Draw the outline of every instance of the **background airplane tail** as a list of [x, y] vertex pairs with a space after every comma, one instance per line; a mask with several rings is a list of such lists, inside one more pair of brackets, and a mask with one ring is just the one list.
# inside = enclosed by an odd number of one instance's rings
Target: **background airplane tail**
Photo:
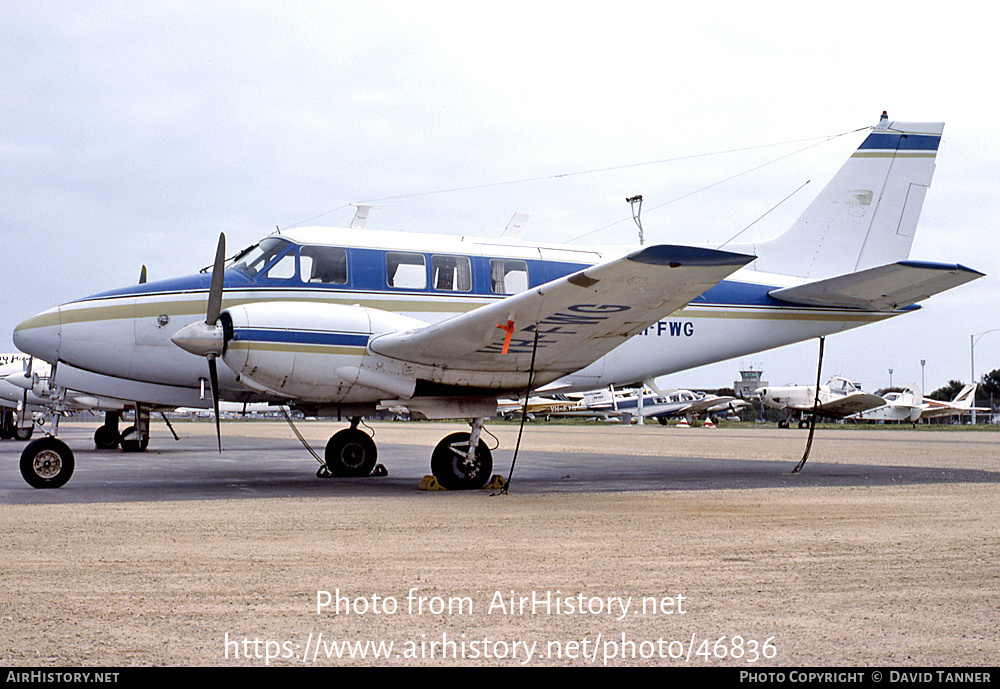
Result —
[[916, 123], [890, 122], [884, 112], [882, 119], [847, 162], [788, 231], [770, 241], [758, 243], [748, 250], [759, 257], [751, 267], [761, 271], [795, 275], [815, 280], [879, 266], [907, 259], [926, 192], [930, 184], [944, 123]]
[[918, 407], [923, 403], [922, 391], [919, 385], [915, 384], [909, 385], [904, 389], [900, 399], [905, 404]]
[[951, 401], [951, 406], [957, 409], [962, 409], [971, 410], [974, 402], [975, 394], [978, 384], [966, 384], [956, 397]]

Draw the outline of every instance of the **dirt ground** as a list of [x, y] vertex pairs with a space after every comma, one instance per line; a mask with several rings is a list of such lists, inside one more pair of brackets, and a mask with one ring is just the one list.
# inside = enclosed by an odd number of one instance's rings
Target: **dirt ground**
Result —
[[[634, 490], [568, 489], [534, 480], [531, 490], [508, 493], [365, 489], [319, 494], [290, 486], [284, 495], [176, 499], [167, 485], [161, 500], [58, 498], [11, 482], [0, 490], [2, 638], [1, 664], [9, 666], [333, 665], [614, 666], [992, 666], [1000, 655], [1000, 484], [1000, 434], [990, 432], [826, 430], [819, 435], [803, 481], [787, 480], [764, 487], [732, 487], [709, 467], [700, 483], [664, 490], [647, 481]], [[803, 430], [528, 425], [519, 464], [542, 450], [564, 455], [567, 474], [577, 461], [599, 463], [605, 454], [659, 464], [667, 477], [682, 458], [753, 463], [788, 462], [789, 469], [803, 450]], [[379, 448], [419, 446], [420, 461], [451, 426], [439, 424], [376, 424]], [[823, 468], [841, 465], [857, 477], [849, 484], [824, 485]], [[288, 430], [275, 424], [242, 424], [238, 433], [265, 438]], [[902, 466], [901, 476], [867, 484], [867, 468]], [[503, 448], [513, 448], [517, 427], [494, 426]], [[190, 424], [202, 441], [214, 443], [211, 424]], [[21, 444], [4, 444], [3, 461], [15, 463]], [[335, 427], [314, 423], [307, 431], [319, 439]]]

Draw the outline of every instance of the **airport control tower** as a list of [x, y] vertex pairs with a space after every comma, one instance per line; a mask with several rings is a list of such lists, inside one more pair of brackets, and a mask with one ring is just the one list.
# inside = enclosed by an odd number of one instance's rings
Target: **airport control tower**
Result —
[[768, 381], [761, 381], [762, 371], [751, 369], [740, 371], [742, 380], [734, 382], [734, 389], [736, 396], [745, 399], [752, 397], [756, 389], [768, 386]]

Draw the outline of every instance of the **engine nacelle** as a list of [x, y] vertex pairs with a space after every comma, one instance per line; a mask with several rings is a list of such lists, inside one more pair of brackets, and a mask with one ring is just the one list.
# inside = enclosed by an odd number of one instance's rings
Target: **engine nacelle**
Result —
[[240, 382], [252, 389], [308, 402], [330, 402], [359, 403], [406, 395], [415, 381], [392, 362], [374, 361], [382, 358], [367, 351], [371, 336], [421, 327], [427, 324], [412, 318], [367, 307], [307, 302], [273, 302], [240, 304], [226, 309], [221, 316], [225, 331], [224, 361], [237, 375]]

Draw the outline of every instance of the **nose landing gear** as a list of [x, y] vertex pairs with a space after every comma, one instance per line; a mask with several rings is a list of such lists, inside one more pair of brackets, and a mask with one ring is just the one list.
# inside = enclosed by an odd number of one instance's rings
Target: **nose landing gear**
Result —
[[43, 437], [28, 444], [23, 451], [20, 460], [20, 469], [22, 476], [28, 484], [35, 488], [58, 488], [65, 484], [72, 476], [75, 466], [74, 456], [68, 445], [54, 437]]

